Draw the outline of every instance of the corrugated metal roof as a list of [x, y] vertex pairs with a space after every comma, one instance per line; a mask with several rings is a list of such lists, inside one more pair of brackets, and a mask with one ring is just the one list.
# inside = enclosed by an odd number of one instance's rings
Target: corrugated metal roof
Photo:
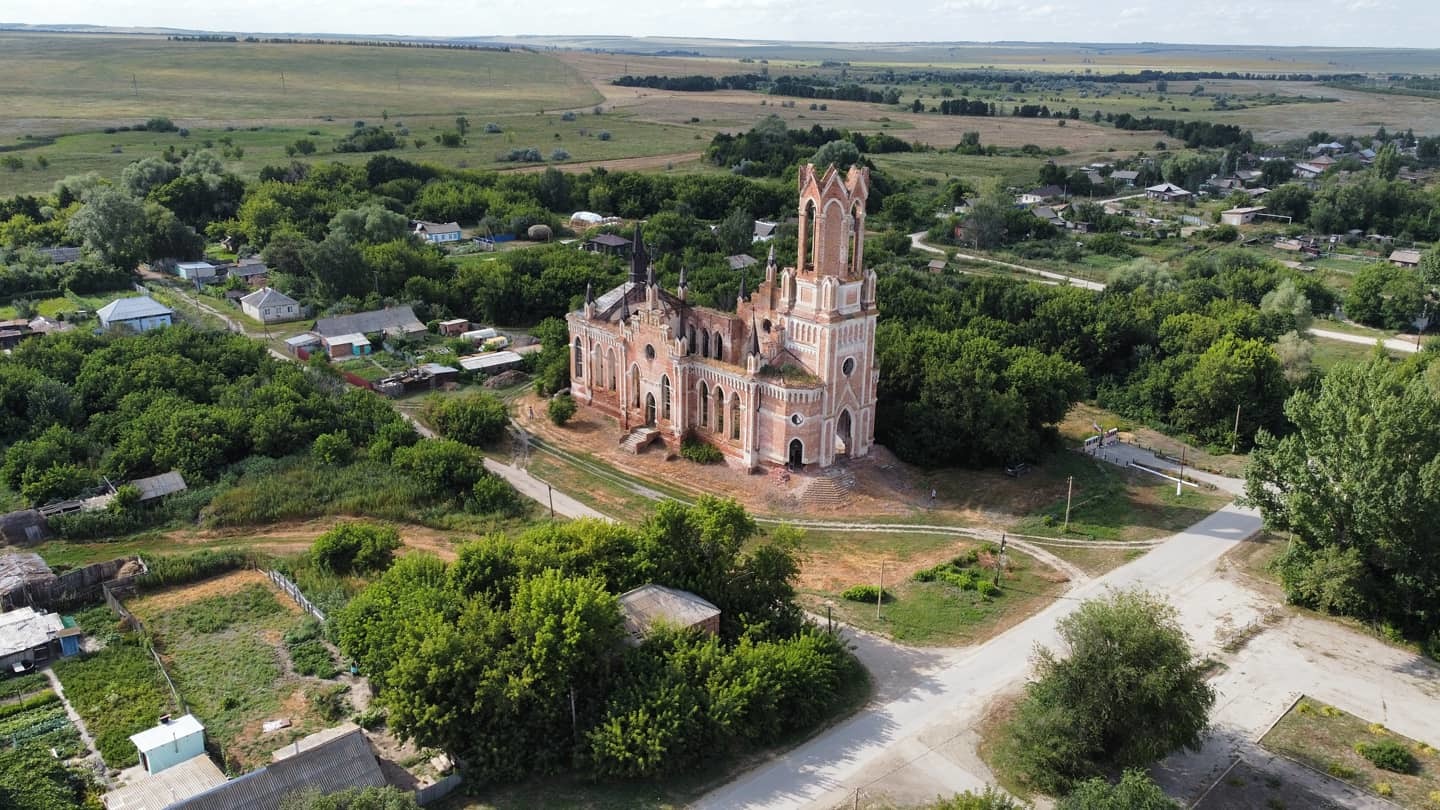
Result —
[[187, 485], [180, 473], [176, 471], [170, 471], [159, 475], [132, 480], [131, 484], [139, 488], [141, 493], [140, 500], [145, 501], [186, 490]]
[[0, 556], [0, 594], [5, 594], [31, 583], [54, 579], [55, 575], [39, 554], [28, 552], [11, 552]]
[[96, 315], [104, 322], [109, 323], [165, 315], [173, 315], [173, 311], [148, 296], [136, 296], [117, 299], [101, 308]]
[[227, 778], [208, 756], [201, 755], [152, 775], [147, 775], [137, 782], [103, 795], [103, 803], [108, 810], [164, 810], [174, 804], [224, 784]]
[[57, 614], [38, 612], [30, 607], [22, 607], [0, 614], [0, 658], [5, 657], [46, 644], [64, 627], [60, 618]]
[[380, 310], [327, 318], [317, 319], [315, 332], [326, 337], [360, 333], [388, 332], [399, 331], [407, 333], [426, 330], [424, 324], [420, 322], [409, 305]]
[[459, 363], [466, 371], [486, 371], [522, 362], [522, 357], [514, 351], [498, 351], [460, 358]]
[[242, 303], [256, 307], [298, 305], [296, 300], [270, 287], [264, 287], [241, 298]]
[[367, 740], [358, 728], [344, 735], [244, 775], [227, 783], [170, 806], [169, 810], [277, 810], [285, 798], [307, 790], [328, 794], [351, 788], [384, 786], [386, 782]]

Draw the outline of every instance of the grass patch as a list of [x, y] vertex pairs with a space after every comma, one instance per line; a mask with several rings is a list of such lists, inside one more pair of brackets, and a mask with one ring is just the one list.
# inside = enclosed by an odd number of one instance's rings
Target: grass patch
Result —
[[268, 587], [261, 584], [252, 584], [235, 593], [211, 597], [188, 605], [180, 614], [181, 621], [186, 629], [194, 633], [203, 634], [215, 633], [228, 629], [236, 624], [270, 616], [283, 610]]
[[315, 618], [307, 618], [301, 625], [287, 632], [283, 638], [295, 669], [299, 674], [327, 679], [333, 677], [337, 671], [335, 660], [323, 639], [323, 628]]
[[343, 466], [326, 465], [307, 457], [296, 457], [251, 464], [233, 487], [217, 495], [202, 512], [202, 522], [211, 527], [254, 525], [334, 514], [364, 516], [403, 521], [438, 517], [435, 499], [421, 483], [381, 462], [362, 460]]
[[138, 636], [126, 634], [116, 638], [100, 652], [57, 661], [52, 668], [63, 684], [67, 699], [80, 717], [95, 740], [97, 750], [110, 768], [124, 768], [138, 763], [138, 755], [128, 736], [154, 726], [161, 715], [175, 711], [168, 689], [158, 667]]
[[1093, 460], [1075, 453], [1063, 453], [1046, 465], [1059, 468], [1060, 473], [1074, 476], [1074, 493], [1070, 503], [1069, 528], [1065, 529], [1066, 500], [1063, 496], [1017, 522], [1012, 528], [1019, 534], [1049, 537], [1074, 537], [1113, 541], [1131, 541], [1152, 539], [1169, 535], [1193, 525], [1232, 499], [1228, 493], [1187, 488], [1177, 497], [1173, 485], [1144, 473]]
[[894, 584], [887, 580], [885, 589], [890, 598], [882, 603], [878, 619], [874, 598], [864, 603], [846, 600], [841, 592], [810, 591], [803, 594], [808, 608], [823, 614], [831, 602], [835, 618], [866, 631], [879, 633], [902, 643], [926, 646], [971, 644], [990, 636], [1034, 613], [1062, 591], [1064, 583], [1046, 575], [1049, 570], [1022, 554], [1008, 551], [1008, 565], [998, 587], [993, 585], [993, 558], [988, 551], [971, 549], [952, 560]]
[[[1440, 794], [1440, 761], [1433, 748], [1303, 695], [1298, 701], [1260, 742], [1262, 746], [1363, 789], [1391, 799], [1404, 807], [1429, 808], [1439, 804], [1433, 798]], [[1384, 767], [1374, 764], [1372, 757], [1382, 763]]]

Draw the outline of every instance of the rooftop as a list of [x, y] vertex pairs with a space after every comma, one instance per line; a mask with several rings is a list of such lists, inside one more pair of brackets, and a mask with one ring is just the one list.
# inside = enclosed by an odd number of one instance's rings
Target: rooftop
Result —
[[417, 221], [415, 228], [415, 233], [436, 234], [461, 233], [461, 226], [456, 222], [438, 223], [423, 221]]
[[131, 320], [168, 315], [173, 315], [173, 311], [148, 296], [136, 296], [117, 299], [101, 308], [97, 313], [100, 319], [108, 323], [113, 322]]
[[280, 292], [269, 287], [264, 287], [241, 298], [242, 303], [255, 307], [278, 306], [298, 306], [298, 301]]
[[522, 359], [520, 355], [513, 351], [497, 351], [459, 358], [460, 365], [467, 371], [481, 371], [514, 363], [519, 363]]
[[191, 713], [130, 736], [131, 741], [140, 752], [149, 752], [170, 744], [175, 741], [204, 731], [204, 726]]
[[140, 489], [140, 500], [144, 501], [187, 490], [187, 485], [180, 473], [176, 471], [171, 471], [159, 475], [132, 480], [130, 483]]
[[630, 240], [615, 234], [604, 233], [592, 237], [587, 241], [597, 244], [609, 247], [613, 247], [622, 248], [630, 245]]
[[385, 786], [386, 781], [366, 738], [357, 727], [338, 736], [170, 806], [169, 810], [278, 810], [284, 799], [309, 789], [328, 794], [352, 788]]
[[1392, 252], [1389, 257], [1389, 261], [1395, 261], [1411, 263], [1417, 263], [1421, 260], [1422, 252], [1417, 249], [1397, 249]]
[[425, 327], [415, 315], [412, 308], [407, 305], [379, 310], [318, 319], [314, 331], [325, 337], [362, 333], [402, 331], [406, 333], [424, 331]]
[[174, 804], [224, 784], [227, 778], [208, 756], [200, 755], [153, 775], [146, 775], [134, 783], [105, 794], [103, 801], [107, 810], [164, 810]]
[[647, 584], [627, 592], [619, 597], [619, 604], [627, 633], [636, 638], [642, 637], [657, 621], [683, 628], [690, 627], [720, 615], [719, 608], [696, 594], [656, 584]]
[[53, 572], [39, 554], [28, 552], [11, 552], [0, 556], [0, 594], [10, 593], [31, 583], [55, 578]]
[[64, 629], [62, 621], [58, 615], [51, 613], [40, 613], [30, 607], [22, 607], [0, 614], [0, 657], [4, 657], [43, 645], [50, 641], [56, 633]]

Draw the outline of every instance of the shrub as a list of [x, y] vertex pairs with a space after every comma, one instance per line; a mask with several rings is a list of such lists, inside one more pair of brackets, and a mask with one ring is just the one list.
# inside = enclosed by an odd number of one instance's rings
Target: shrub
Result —
[[1326, 771], [1331, 776], [1344, 780], [1352, 779], [1356, 776], [1356, 772], [1351, 768], [1335, 761], [1327, 766]]
[[609, 141], [611, 138], [611, 132], [602, 130], [597, 133], [597, 138], [602, 141]]
[[1393, 786], [1388, 782], [1376, 782], [1373, 787], [1374, 791], [1379, 795], [1383, 797], [1391, 797], [1393, 794]]
[[331, 652], [322, 639], [323, 629], [319, 622], [312, 617], [307, 617], [303, 623], [285, 634], [284, 641], [295, 669], [300, 674], [327, 679], [333, 677], [338, 670]]
[[1238, 230], [1234, 225], [1223, 224], [1208, 229], [1204, 234], [1207, 241], [1216, 242], [1235, 242], [1239, 235]]
[[571, 156], [569, 152], [562, 148], [555, 148], [550, 154], [550, 160], [558, 162], [568, 160]]
[[317, 538], [310, 551], [312, 561], [322, 570], [335, 573], [364, 573], [382, 571], [388, 568], [393, 560], [393, 551], [402, 546], [398, 531], [392, 527], [362, 522], [350, 522], [341, 524]]
[[346, 716], [350, 710], [350, 704], [346, 696], [351, 688], [346, 684], [336, 684], [336, 685], [316, 686], [307, 689], [305, 693], [307, 700], [326, 721], [335, 722]]
[[497, 134], [503, 131], [502, 127], [497, 123], [490, 122], [492, 123], [486, 123], [483, 128], [484, 132], [488, 134]]
[[558, 426], [563, 426], [573, 417], [577, 409], [574, 398], [567, 394], [561, 394], [551, 399], [547, 406], [547, 414], [552, 423]]
[[572, 111], [567, 111], [562, 113], [561, 120], [564, 121], [571, 122], [576, 120], [576, 114]]
[[153, 132], [171, 132], [178, 131], [178, 128], [171, 119], [164, 117], [153, 117], [146, 121], [142, 128], [145, 130]]
[[334, 465], [340, 465], [347, 464], [354, 457], [354, 447], [347, 432], [342, 430], [336, 432], [320, 434], [315, 440], [312, 446], [312, 452], [315, 458], [322, 463]]
[[687, 437], [682, 441], [681, 450], [681, 455], [692, 462], [700, 464], [709, 464], [720, 463], [723, 459], [723, 455], [719, 449], [707, 443], [692, 437]]
[[503, 516], [519, 516], [527, 510], [525, 500], [509, 482], [497, 475], [486, 473], [477, 480], [471, 490], [471, 511], [483, 514], [495, 514]]
[[843, 599], [865, 603], [874, 603], [878, 599], [883, 602], [892, 601], [892, 596], [875, 585], [857, 585], [846, 589], [840, 594]]
[[147, 557], [146, 562], [149, 571], [138, 580], [139, 587], [144, 590], [158, 590], [176, 585], [194, 582], [224, 573], [241, 569], [252, 561], [248, 555], [239, 551], [223, 551], [201, 550], [190, 554]]
[[1355, 746], [1355, 751], [1378, 768], [1402, 774], [1414, 773], [1418, 766], [1417, 758], [1406, 746], [1394, 740], [1388, 739], [1372, 743], [1360, 743]]
[[473, 446], [487, 445], [501, 438], [508, 424], [509, 416], [505, 403], [492, 394], [480, 392], [456, 397], [433, 397], [427, 400], [422, 411], [424, 417], [445, 437]]

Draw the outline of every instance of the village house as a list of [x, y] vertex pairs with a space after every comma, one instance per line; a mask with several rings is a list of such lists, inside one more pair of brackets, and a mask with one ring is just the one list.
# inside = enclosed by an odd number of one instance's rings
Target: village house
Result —
[[253, 258], [242, 260], [238, 263], [226, 269], [226, 276], [239, 278], [251, 287], [261, 287], [267, 285], [269, 269], [263, 262]]
[[752, 243], [768, 241], [774, 238], [778, 229], [778, 223], [758, 219], [754, 221], [752, 236]]
[[267, 286], [240, 298], [240, 305], [243, 312], [250, 317], [267, 324], [298, 320], [302, 317], [299, 302]]
[[462, 237], [462, 230], [458, 223], [454, 222], [444, 223], [436, 223], [424, 221], [415, 221], [413, 232], [428, 242], [435, 244], [447, 243], [460, 241]]
[[1165, 202], [1182, 202], [1193, 197], [1192, 193], [1172, 183], [1167, 182], [1145, 188], [1146, 195], [1150, 199]]
[[450, 319], [442, 321], [438, 324], [438, 333], [443, 336], [450, 337], [459, 336], [470, 329], [470, 321], [463, 319]]
[[1392, 265], [1399, 267], [1418, 267], [1423, 253], [1417, 249], [1396, 249], [1389, 255], [1388, 260]]
[[571, 390], [578, 403], [616, 418], [629, 450], [668, 436], [675, 446], [687, 435], [706, 441], [748, 469], [766, 464], [828, 467], [841, 458], [866, 456], [873, 443], [878, 373], [875, 368], [876, 274], [864, 266], [864, 220], [870, 180], [867, 169], [853, 166], [844, 176], [832, 166], [822, 174], [807, 164], [799, 171], [799, 240], [795, 267], [779, 268], [772, 252], [752, 297], [742, 271], [734, 314], [690, 304], [683, 270], [675, 293], [660, 289], [637, 229], [628, 281], [597, 297], [588, 289], [584, 307], [569, 314]]
[[211, 282], [217, 277], [217, 268], [208, 262], [202, 261], [194, 262], [179, 262], [175, 264], [175, 273], [181, 278], [194, 282]]
[[1021, 193], [1016, 200], [1021, 205], [1029, 206], [1053, 200], [1061, 199], [1066, 196], [1064, 189], [1053, 185], [1048, 185]]
[[97, 314], [102, 329], [122, 328], [140, 332], [171, 325], [174, 315], [173, 311], [148, 296], [138, 296], [117, 299], [98, 310]]
[[1133, 187], [1138, 179], [1139, 172], [1135, 170], [1115, 170], [1110, 173], [1109, 180], [1118, 186]]
[[[58, 651], [60, 634], [66, 630], [61, 618], [53, 613], [38, 611], [26, 605], [0, 614], [0, 673], [19, 673], [27, 671], [37, 665], [51, 660]], [[78, 645], [70, 653], [78, 652]]]
[[589, 252], [615, 256], [623, 259], [629, 256], [630, 241], [616, 234], [602, 233], [585, 240], [582, 244], [582, 250]]

